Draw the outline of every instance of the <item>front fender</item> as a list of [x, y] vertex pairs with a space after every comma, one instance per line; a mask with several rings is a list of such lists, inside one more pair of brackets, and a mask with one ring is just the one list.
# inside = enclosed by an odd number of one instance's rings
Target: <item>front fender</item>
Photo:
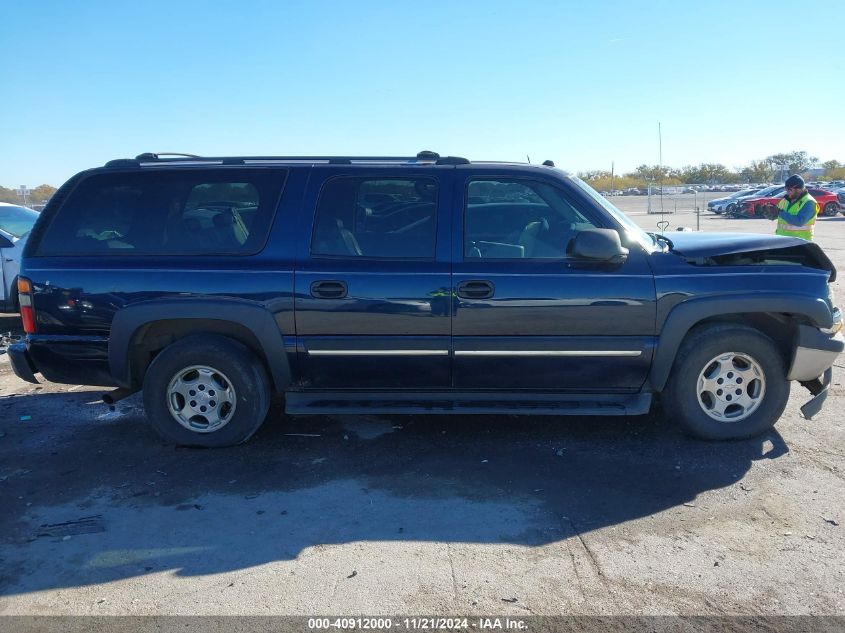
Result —
[[686, 334], [698, 323], [706, 319], [726, 315], [757, 313], [773, 313], [796, 314], [806, 317], [817, 327], [830, 328], [833, 323], [833, 317], [827, 303], [821, 298], [804, 295], [763, 292], [750, 292], [746, 295], [694, 298], [682, 302], [675, 306], [667, 316], [661, 329], [650, 375], [650, 383], [653, 391], [661, 391], [667, 382], [675, 357]]

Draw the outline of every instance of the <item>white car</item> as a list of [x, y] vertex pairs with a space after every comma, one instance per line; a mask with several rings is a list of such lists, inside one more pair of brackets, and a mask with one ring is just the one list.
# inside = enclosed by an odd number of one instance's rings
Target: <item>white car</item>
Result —
[[26, 207], [0, 202], [0, 282], [0, 312], [14, 312], [18, 311], [16, 285], [23, 249], [30, 231], [39, 215], [38, 213]]

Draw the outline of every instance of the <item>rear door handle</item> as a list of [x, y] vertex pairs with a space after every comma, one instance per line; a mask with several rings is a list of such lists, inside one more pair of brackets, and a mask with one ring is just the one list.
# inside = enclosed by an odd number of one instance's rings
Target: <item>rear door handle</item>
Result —
[[494, 286], [491, 282], [484, 280], [468, 280], [458, 284], [457, 291], [458, 296], [467, 299], [484, 299], [493, 297], [495, 290]]
[[338, 299], [347, 297], [348, 291], [346, 283], [341, 281], [330, 281], [326, 280], [313, 282], [310, 287], [310, 293], [312, 297], [326, 299]]

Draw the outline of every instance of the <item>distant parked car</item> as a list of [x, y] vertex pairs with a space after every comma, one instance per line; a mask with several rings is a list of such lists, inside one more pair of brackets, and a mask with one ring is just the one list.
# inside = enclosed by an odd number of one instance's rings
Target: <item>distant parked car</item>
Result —
[[782, 196], [786, 188], [782, 185], [771, 185], [750, 194], [742, 195], [736, 198], [726, 209], [726, 215], [733, 217], [749, 217], [744, 212], [744, 204], [749, 201], [776, 196]]
[[0, 282], [0, 312], [16, 312], [18, 308], [16, 284], [22, 253], [27, 237], [39, 214], [29, 208], [6, 203], [0, 203]]
[[746, 197], [755, 195], [762, 190], [753, 188], [739, 191], [729, 196], [712, 200], [708, 202], [708, 210], [710, 210], [717, 214], [725, 213], [729, 213], [733, 211], [738, 201]]
[[833, 193], [837, 196], [837, 200], [839, 204], [840, 210], [843, 215], [845, 215], [845, 186], [833, 190]]
[[[742, 202], [740, 213], [742, 216], [752, 218], [759, 217], [763, 217], [763, 210], [766, 205], [771, 204], [776, 205], [782, 198], [785, 191], [784, 187], [780, 187], [768, 196], [747, 199]], [[836, 194], [826, 190], [813, 187], [808, 187], [808, 191], [813, 198], [817, 201], [820, 207], [819, 216], [833, 216], [837, 214], [841, 208]]]

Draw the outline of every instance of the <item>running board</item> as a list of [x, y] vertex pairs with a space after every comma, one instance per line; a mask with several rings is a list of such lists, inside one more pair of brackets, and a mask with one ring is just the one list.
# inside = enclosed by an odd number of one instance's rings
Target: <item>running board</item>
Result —
[[648, 413], [651, 405], [651, 393], [617, 395], [589, 394], [507, 393], [483, 392], [427, 392], [405, 393], [383, 392], [287, 392], [285, 412], [292, 415], [328, 414], [494, 414], [607, 416], [632, 415], [642, 415]]

